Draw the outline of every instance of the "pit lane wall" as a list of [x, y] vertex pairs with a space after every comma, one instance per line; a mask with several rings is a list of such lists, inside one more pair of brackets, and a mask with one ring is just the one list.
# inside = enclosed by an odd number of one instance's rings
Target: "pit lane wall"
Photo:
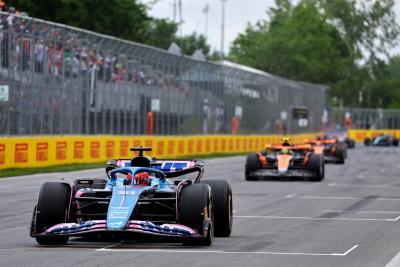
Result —
[[[132, 153], [130, 147], [144, 146], [153, 148], [153, 151], [146, 154], [151, 157], [164, 158], [188, 157], [196, 155], [208, 155], [218, 153], [243, 153], [261, 150], [266, 143], [280, 143], [282, 136], [278, 135], [212, 135], [208, 136], [43, 136], [21, 137], [0, 137], [0, 169], [41, 167], [66, 164], [79, 163], [86, 163], [105, 162], [109, 159], [118, 158], [132, 158]], [[316, 134], [301, 134], [291, 136], [292, 143], [301, 143], [306, 139], [314, 137]]]
[[395, 130], [389, 129], [366, 130], [360, 129], [350, 129], [348, 132], [349, 137], [353, 139], [357, 142], [363, 142], [365, 138], [372, 138], [379, 135], [386, 134], [394, 135], [395, 137], [400, 138], [400, 129]]

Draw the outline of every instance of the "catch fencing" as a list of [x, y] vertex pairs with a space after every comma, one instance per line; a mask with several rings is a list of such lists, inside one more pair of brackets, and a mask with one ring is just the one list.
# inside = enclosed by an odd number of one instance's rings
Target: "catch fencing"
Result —
[[321, 118], [327, 103], [327, 88], [324, 86], [292, 81], [246, 67], [227, 62], [214, 63], [88, 31], [46, 21], [0, 12], [0, 135], [69, 135], [74, 134], [89, 135], [143, 135], [151, 133], [155, 135], [242, 134], [261, 134], [315, 132], [321, 130]]
[[[349, 128], [360, 129], [400, 129], [400, 109], [385, 109], [351, 108], [333, 108], [330, 112], [330, 123], [336, 126], [346, 126]], [[346, 122], [351, 124], [350, 125], [346, 125]]]

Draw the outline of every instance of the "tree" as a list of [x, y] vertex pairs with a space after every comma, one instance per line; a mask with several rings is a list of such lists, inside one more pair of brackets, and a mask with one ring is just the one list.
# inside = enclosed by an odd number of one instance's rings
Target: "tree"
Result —
[[260, 22], [254, 26], [250, 25], [247, 29], [245, 34], [241, 35], [235, 40], [231, 49], [230, 58], [242, 64], [247, 64], [274, 74], [297, 80], [301, 80], [318, 83], [326, 83], [331, 84], [337, 82], [346, 66], [349, 53], [347, 47], [336, 28], [326, 22], [320, 15], [317, 9], [314, 5], [306, 3], [301, 3], [292, 9], [284, 8], [279, 7], [269, 12], [273, 16], [270, 20], [274, 23]]
[[396, 16], [394, 12], [394, 0], [371, 0], [365, 1], [343, 0], [312, 0], [315, 4], [320, 6], [323, 12], [333, 25], [334, 25], [342, 32], [352, 54], [357, 59], [370, 57], [371, 62], [379, 61], [380, 56], [388, 56], [388, 51], [396, 44], [399, 33], [399, 26], [396, 22]]
[[177, 24], [164, 19], [153, 19], [149, 24], [149, 32], [148, 37], [146, 41], [146, 44], [164, 49], [168, 49], [171, 43], [175, 41], [176, 37], [176, 33], [178, 28]]
[[[276, 0], [276, 6], [268, 10], [269, 20], [260, 21], [254, 25], [249, 25], [244, 33], [240, 34], [231, 47], [229, 58], [236, 62], [258, 68], [274, 74], [297, 80], [326, 84], [330, 86], [331, 103], [335, 105], [357, 106], [362, 105], [368, 105], [366, 96], [380, 92], [372, 89], [386, 85], [392, 89], [395, 83], [383, 79], [388, 79], [387, 68], [382, 62], [388, 55], [387, 51], [396, 43], [399, 32], [399, 27], [396, 23], [393, 8], [394, 0], [370, 0], [366, 1], [344, 0], [302, 0], [293, 6], [289, 0]], [[382, 98], [381, 105], [390, 105], [391, 101]]]
[[175, 38], [175, 42], [181, 47], [182, 51], [183, 54], [186, 55], [191, 56], [197, 50], [201, 50], [203, 54], [207, 57], [209, 55], [210, 51], [210, 47], [207, 43], [205, 36], [201, 34], [197, 36], [196, 32], [186, 36], [181, 37], [177, 37]]

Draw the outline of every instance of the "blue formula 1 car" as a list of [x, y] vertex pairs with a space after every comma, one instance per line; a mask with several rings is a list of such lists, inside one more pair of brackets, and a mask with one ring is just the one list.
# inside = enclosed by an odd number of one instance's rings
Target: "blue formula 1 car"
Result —
[[399, 139], [392, 135], [386, 134], [382, 134], [377, 136], [376, 136], [373, 138], [365, 138], [364, 141], [364, 145], [367, 146], [399, 146]]
[[109, 161], [106, 168], [108, 179], [78, 179], [73, 183], [61, 182], [47, 182], [42, 185], [32, 218], [30, 235], [40, 244], [66, 244], [71, 236], [92, 236], [110, 238], [122, 240], [140, 240], [147, 239], [180, 242], [184, 244], [208, 246], [212, 243], [213, 236], [230, 236], [232, 229], [232, 194], [230, 184], [224, 180], [210, 180], [200, 181], [204, 171], [204, 164], [195, 160], [161, 160], [153, 159], [143, 156], [143, 151], [151, 151], [151, 148], [140, 148], [131, 148], [131, 151], [139, 151], [139, 156], [132, 159], [124, 159]]

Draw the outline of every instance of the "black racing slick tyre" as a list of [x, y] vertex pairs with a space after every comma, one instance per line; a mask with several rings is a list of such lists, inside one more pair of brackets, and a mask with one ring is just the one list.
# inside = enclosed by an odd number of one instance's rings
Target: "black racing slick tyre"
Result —
[[[40, 191], [36, 208], [36, 214], [34, 214], [35, 220], [35, 230], [36, 234], [44, 232], [48, 228], [60, 223], [65, 223], [67, 220], [67, 214], [69, 206], [71, 192], [70, 188], [67, 184], [56, 182], [45, 182], [42, 186]], [[67, 243], [69, 238], [66, 236], [39, 236], [41, 237], [36, 237], [36, 241], [40, 244], [49, 245], [63, 245]]]
[[348, 138], [347, 140], [346, 138], [346, 143], [349, 149], [351, 149], [355, 148], [355, 140]]
[[364, 141], [364, 145], [367, 146], [371, 146], [372, 144], [372, 140], [369, 138], [365, 138]]
[[347, 158], [347, 153], [346, 148], [342, 146], [338, 146], [336, 150], [335, 155], [337, 159], [337, 163], [340, 164], [344, 164], [345, 162], [346, 156]]
[[231, 235], [232, 229], [233, 214], [232, 197], [232, 192], [230, 184], [224, 180], [206, 180], [200, 182], [207, 184], [211, 187], [212, 197], [213, 195], [214, 213], [214, 235], [217, 237], [227, 237]]
[[[189, 185], [183, 188], [180, 197], [180, 202], [179, 223], [189, 227], [198, 231], [199, 235], [203, 235], [203, 239], [191, 239], [184, 242], [184, 245], [209, 246], [212, 244], [213, 235], [213, 202], [211, 189], [209, 185], [202, 183]], [[207, 219], [211, 223], [206, 223]]]
[[76, 191], [83, 188], [103, 189], [104, 189], [107, 183], [107, 179], [91, 178], [89, 179], [78, 179], [74, 180], [75, 190]]
[[312, 154], [309, 159], [307, 166], [307, 169], [313, 173], [313, 175], [314, 176], [310, 177], [310, 181], [314, 181], [318, 182], [323, 180], [325, 177], [325, 166], [324, 161], [321, 155]]
[[398, 147], [399, 145], [399, 139], [395, 138], [394, 138], [392, 142], [392, 145]]
[[261, 164], [259, 160], [259, 155], [256, 153], [251, 153], [253, 154], [249, 154], [246, 159], [245, 172], [245, 177], [246, 181], [254, 181], [258, 180], [258, 177], [252, 176], [250, 175], [251, 173], [260, 169], [261, 169]]

